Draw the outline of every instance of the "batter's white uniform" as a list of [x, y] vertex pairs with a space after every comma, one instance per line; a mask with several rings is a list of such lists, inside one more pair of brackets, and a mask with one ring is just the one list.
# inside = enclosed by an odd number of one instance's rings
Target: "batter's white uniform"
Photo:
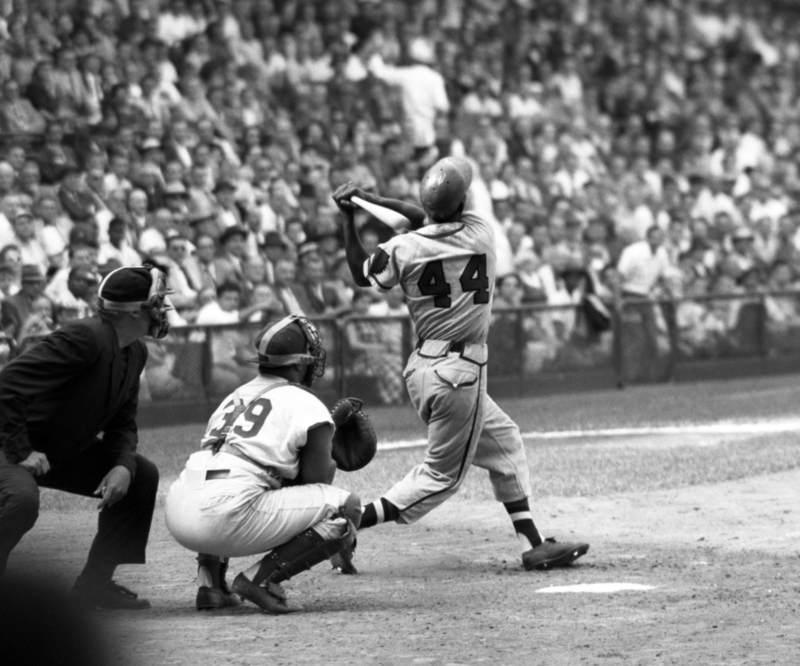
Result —
[[459, 222], [428, 225], [415, 232], [396, 236], [381, 246], [365, 265], [365, 275], [375, 287], [385, 291], [399, 284], [406, 295], [410, 314], [421, 342], [408, 361], [404, 375], [412, 403], [428, 428], [428, 448], [425, 460], [386, 493], [385, 497], [401, 511], [397, 522], [412, 523], [454, 494], [464, 479], [471, 464], [488, 470], [496, 498], [502, 502], [521, 500], [530, 494], [529, 472], [519, 428], [486, 393], [487, 338], [495, 279], [496, 261], [494, 234], [490, 223], [469, 210], [462, 214]]
[[[199, 451], [191, 456], [177, 481], [173, 483], [167, 495], [165, 512], [167, 527], [175, 539], [188, 550], [226, 557], [235, 557], [261, 554], [286, 542], [312, 526], [326, 540], [341, 537], [347, 530], [346, 519], [337, 517], [350, 492], [324, 484], [315, 484], [281, 487], [281, 479], [295, 479], [299, 471], [299, 454], [307, 439], [308, 430], [318, 424], [332, 423], [330, 414], [321, 401], [308, 390], [276, 377], [259, 376], [230, 394], [211, 417]], [[209, 447], [229, 428], [226, 445], [215, 455]]]

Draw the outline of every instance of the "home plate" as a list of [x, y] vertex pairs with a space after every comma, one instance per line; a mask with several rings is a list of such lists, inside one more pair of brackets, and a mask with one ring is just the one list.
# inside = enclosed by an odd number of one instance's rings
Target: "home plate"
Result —
[[644, 591], [653, 589], [654, 586], [631, 583], [593, 583], [591, 584], [581, 584], [562, 586], [554, 586], [540, 589], [535, 592], [539, 593], [611, 593], [623, 591]]

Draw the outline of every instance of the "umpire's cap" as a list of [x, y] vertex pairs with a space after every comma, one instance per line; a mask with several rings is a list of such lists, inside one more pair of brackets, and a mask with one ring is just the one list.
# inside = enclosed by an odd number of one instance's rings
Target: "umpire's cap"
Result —
[[472, 181], [472, 168], [469, 162], [463, 158], [453, 157], [447, 157], [435, 163], [424, 175], [420, 187], [420, 200], [423, 208], [428, 216], [433, 220], [444, 220], [456, 213], [459, 207], [465, 199]]
[[[103, 304], [111, 304], [113, 309], [114, 304], [137, 304], [148, 301], [153, 281], [150, 269], [145, 267], [122, 267], [109, 273], [100, 286], [98, 296]], [[124, 308], [132, 310], [135, 308]]]

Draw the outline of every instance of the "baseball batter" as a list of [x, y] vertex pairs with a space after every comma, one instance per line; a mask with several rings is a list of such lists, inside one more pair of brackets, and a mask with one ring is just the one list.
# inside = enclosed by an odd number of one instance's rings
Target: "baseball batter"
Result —
[[[256, 340], [260, 375], [228, 395], [211, 417], [199, 451], [191, 456], [177, 481], [170, 488], [166, 502], [166, 526], [180, 545], [199, 553], [197, 608], [203, 610], [239, 605], [237, 594], [275, 615], [302, 609], [288, 600], [279, 583], [333, 555], [353, 541], [360, 516], [360, 498], [331, 485], [337, 467], [331, 457], [332, 418], [323, 404], [308, 388], [324, 372], [325, 354], [314, 326], [303, 317], [291, 315], [261, 331]], [[264, 558], [236, 577], [230, 589], [224, 581], [228, 558], [264, 554]]]
[[[367, 193], [351, 184], [340, 187], [333, 196], [345, 218], [345, 240], [348, 264], [357, 284], [385, 291], [399, 284], [404, 292], [419, 341], [403, 373], [412, 403], [429, 430], [426, 458], [379, 499], [363, 507], [360, 530], [387, 521], [411, 524], [456, 493], [472, 464], [488, 470], [496, 499], [504, 504], [522, 545], [522, 561], [526, 570], [568, 565], [588, 551], [588, 543], [558, 543], [553, 539], [543, 540], [535, 525], [529, 508], [530, 480], [524, 448], [518, 427], [486, 393], [487, 338], [495, 279], [495, 243], [491, 224], [475, 213], [464, 209], [473, 173], [466, 159], [446, 158], [436, 163], [424, 176], [420, 190], [421, 207]], [[410, 220], [415, 232], [394, 236], [369, 257], [361, 244], [355, 227], [353, 195], [396, 211]], [[344, 573], [355, 573], [348, 548], [332, 560]]]

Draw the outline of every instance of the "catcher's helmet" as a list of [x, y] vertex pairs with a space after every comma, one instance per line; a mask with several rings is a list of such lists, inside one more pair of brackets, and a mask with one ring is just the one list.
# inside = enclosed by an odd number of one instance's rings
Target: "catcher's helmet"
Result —
[[286, 367], [294, 365], [307, 365], [306, 373], [303, 379], [303, 384], [310, 387], [316, 377], [320, 377], [325, 373], [326, 351], [321, 345], [318, 331], [307, 318], [296, 315], [289, 315], [283, 319], [264, 328], [256, 337], [255, 346], [259, 356], [252, 361], [266, 368]]
[[448, 157], [437, 161], [424, 175], [420, 186], [420, 200], [423, 208], [428, 216], [433, 220], [444, 220], [456, 213], [459, 207], [465, 199], [472, 180], [472, 168], [468, 161], [462, 158]]

